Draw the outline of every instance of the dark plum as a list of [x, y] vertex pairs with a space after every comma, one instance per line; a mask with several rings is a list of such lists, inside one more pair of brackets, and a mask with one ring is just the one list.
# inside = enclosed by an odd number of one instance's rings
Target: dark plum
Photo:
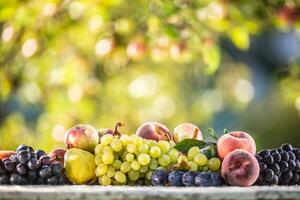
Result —
[[197, 176], [198, 172], [192, 171], [187, 171], [189, 172], [185, 172], [182, 177], [182, 183], [186, 186], [194, 186], [195, 184], [195, 177]]
[[173, 186], [177, 186], [178, 187], [183, 186], [182, 179], [182, 175], [185, 173], [182, 171], [173, 171], [169, 174], [168, 179], [169, 183]]
[[155, 186], [162, 186], [166, 185], [166, 184], [168, 180], [168, 173], [164, 170], [157, 170], [153, 172], [151, 179], [152, 184]]

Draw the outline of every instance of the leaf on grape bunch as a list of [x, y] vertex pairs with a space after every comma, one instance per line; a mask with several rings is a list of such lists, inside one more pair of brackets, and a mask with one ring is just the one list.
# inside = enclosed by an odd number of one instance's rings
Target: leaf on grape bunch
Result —
[[206, 145], [207, 144], [203, 141], [189, 138], [187, 139], [186, 139], [182, 141], [177, 144], [176, 144], [175, 148], [183, 153], [187, 153], [189, 149], [195, 146], [199, 147], [199, 149], [201, 149], [205, 147]]

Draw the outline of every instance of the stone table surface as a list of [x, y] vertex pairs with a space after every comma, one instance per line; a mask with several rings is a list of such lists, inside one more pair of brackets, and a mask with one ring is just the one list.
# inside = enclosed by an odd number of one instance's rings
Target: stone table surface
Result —
[[74, 200], [72, 199], [80, 200], [93, 200], [97, 199], [102, 200], [252, 200], [256, 199], [261, 200], [265, 199], [274, 200], [272, 199], [300, 200], [300, 186], [292, 186], [286, 187], [282, 186], [262, 187], [249, 187], [245, 188], [237, 187], [209, 187], [205, 188], [193, 187], [180, 188], [172, 187], [140, 187], [118, 186], [110, 186], [106, 187], [100, 186], [0, 186], [0, 200], [12, 200], [16, 199], [37, 200]]

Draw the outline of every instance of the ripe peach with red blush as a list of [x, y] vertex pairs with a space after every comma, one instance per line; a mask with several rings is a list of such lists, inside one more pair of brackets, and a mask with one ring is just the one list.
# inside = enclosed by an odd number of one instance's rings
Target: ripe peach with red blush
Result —
[[224, 159], [226, 155], [233, 151], [237, 149], [242, 149], [247, 151], [252, 154], [255, 154], [256, 150], [256, 145], [254, 140], [248, 133], [240, 131], [236, 131], [234, 132], [230, 132], [226, 134], [225, 134], [218, 139], [217, 146], [218, 155], [220, 159]]
[[238, 149], [231, 152], [227, 155], [225, 157], [222, 163], [221, 172], [223, 177], [230, 185], [237, 186], [241, 186], [245, 187], [250, 186], [255, 183], [259, 175], [259, 165], [257, 160], [254, 155], [250, 153], [247, 151], [240, 149]]
[[161, 140], [171, 141], [171, 136], [169, 130], [165, 125], [155, 122], [148, 122], [143, 124], [137, 129], [136, 135], [137, 135], [145, 139], [154, 140], [158, 141]]
[[192, 139], [203, 140], [203, 136], [200, 130], [196, 125], [189, 123], [183, 123], [179, 125], [174, 129], [174, 130], [172, 134], [173, 141], [176, 143], [178, 143], [185, 139]]

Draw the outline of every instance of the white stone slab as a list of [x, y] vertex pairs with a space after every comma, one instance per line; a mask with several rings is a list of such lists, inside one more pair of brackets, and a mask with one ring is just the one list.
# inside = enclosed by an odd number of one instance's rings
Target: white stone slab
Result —
[[266, 199], [271, 200], [300, 200], [300, 186], [286, 187], [272, 186], [274, 187], [250, 187], [246, 188], [236, 187], [206, 187], [208, 188], [194, 187], [179, 188], [173, 187], [143, 187], [111, 186], [107, 187], [99, 186], [34, 186], [0, 186], [0, 200], [14, 200], [18, 199], [35, 200], [69, 200], [73, 199], [80, 200], [156, 200], [262, 200]]

